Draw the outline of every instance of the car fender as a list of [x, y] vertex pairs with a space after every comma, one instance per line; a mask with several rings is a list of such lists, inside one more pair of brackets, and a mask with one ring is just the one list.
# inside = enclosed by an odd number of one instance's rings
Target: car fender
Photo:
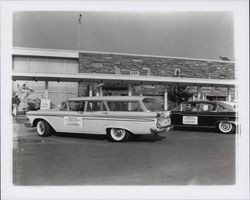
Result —
[[227, 121], [225, 122], [230, 122], [232, 124], [236, 126], [238, 125], [238, 122], [236, 121], [230, 120], [224, 119], [226, 120], [220, 120], [216, 122], [216, 127], [220, 122]]
[[38, 121], [40, 120], [44, 120], [45, 121], [55, 130], [55, 129], [51, 123], [49, 122], [50, 121], [45, 118], [47, 117], [38, 116], [40, 117], [35, 118], [32, 123], [32, 127], [36, 127]]

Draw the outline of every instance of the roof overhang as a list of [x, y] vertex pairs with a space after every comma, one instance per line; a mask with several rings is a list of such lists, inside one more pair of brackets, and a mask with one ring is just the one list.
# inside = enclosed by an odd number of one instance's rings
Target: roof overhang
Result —
[[12, 55], [15, 56], [29, 56], [46, 57], [50, 57], [63, 58], [78, 59], [79, 57], [79, 51], [68, 50], [54, 49], [46, 49], [34, 48], [30, 48], [14, 47], [13, 50]]
[[85, 81], [90, 82], [128, 82], [134, 84], [142, 83], [145, 84], [174, 84], [189, 85], [210, 86], [235, 87], [236, 83], [236, 80], [213, 79], [192, 78], [174, 77], [153, 76], [131, 75], [110, 74], [88, 73], [66, 74], [58, 74], [38, 73], [34, 73], [12, 72], [12, 80], [18, 80], [49, 81], [75, 82]]

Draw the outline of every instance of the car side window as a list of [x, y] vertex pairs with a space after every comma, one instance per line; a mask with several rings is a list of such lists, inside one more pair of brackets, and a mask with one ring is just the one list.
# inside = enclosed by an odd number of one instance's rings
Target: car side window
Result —
[[106, 111], [106, 108], [102, 101], [88, 101], [87, 110], [88, 112], [101, 111]]
[[67, 109], [67, 103], [68, 102], [65, 101], [61, 102], [60, 109], [62, 111], [66, 111]]
[[85, 102], [83, 101], [70, 101], [69, 104], [69, 110], [72, 111], [84, 111]]
[[212, 104], [202, 103], [200, 105], [199, 103], [198, 110], [200, 112], [209, 112], [213, 111], [214, 107]]
[[192, 112], [197, 112], [198, 110], [196, 104], [186, 103], [182, 104], [181, 108], [182, 106], [181, 111]]
[[111, 112], [112, 111], [129, 111], [138, 112], [143, 111], [139, 103], [135, 101], [128, 102], [118, 101], [111, 101], [107, 102], [108, 106]]

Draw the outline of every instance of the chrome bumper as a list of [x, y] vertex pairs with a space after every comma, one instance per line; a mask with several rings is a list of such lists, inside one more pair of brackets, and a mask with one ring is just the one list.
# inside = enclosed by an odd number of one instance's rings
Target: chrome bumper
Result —
[[150, 129], [151, 133], [156, 134], [158, 133], [167, 132], [173, 129], [173, 126], [172, 125], [168, 125], [170, 126], [159, 128], [152, 128]]

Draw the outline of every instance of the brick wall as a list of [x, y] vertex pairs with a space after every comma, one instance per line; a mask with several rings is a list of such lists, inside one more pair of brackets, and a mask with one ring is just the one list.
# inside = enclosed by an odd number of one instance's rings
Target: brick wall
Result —
[[114, 74], [118, 71], [122, 74], [130, 74], [130, 71], [138, 71], [142, 75], [146, 75], [148, 71], [144, 68], [151, 68], [151, 76], [173, 76], [176, 68], [180, 68], [180, 74], [182, 77], [195, 78], [201, 78], [224, 79], [235, 79], [235, 68], [234, 63], [230, 62], [215, 61], [183, 59], [176, 58], [156, 57], [137, 56], [127, 55], [108, 54], [94, 53], [87, 53], [83, 52], [79, 54], [79, 73], [97, 73]]

